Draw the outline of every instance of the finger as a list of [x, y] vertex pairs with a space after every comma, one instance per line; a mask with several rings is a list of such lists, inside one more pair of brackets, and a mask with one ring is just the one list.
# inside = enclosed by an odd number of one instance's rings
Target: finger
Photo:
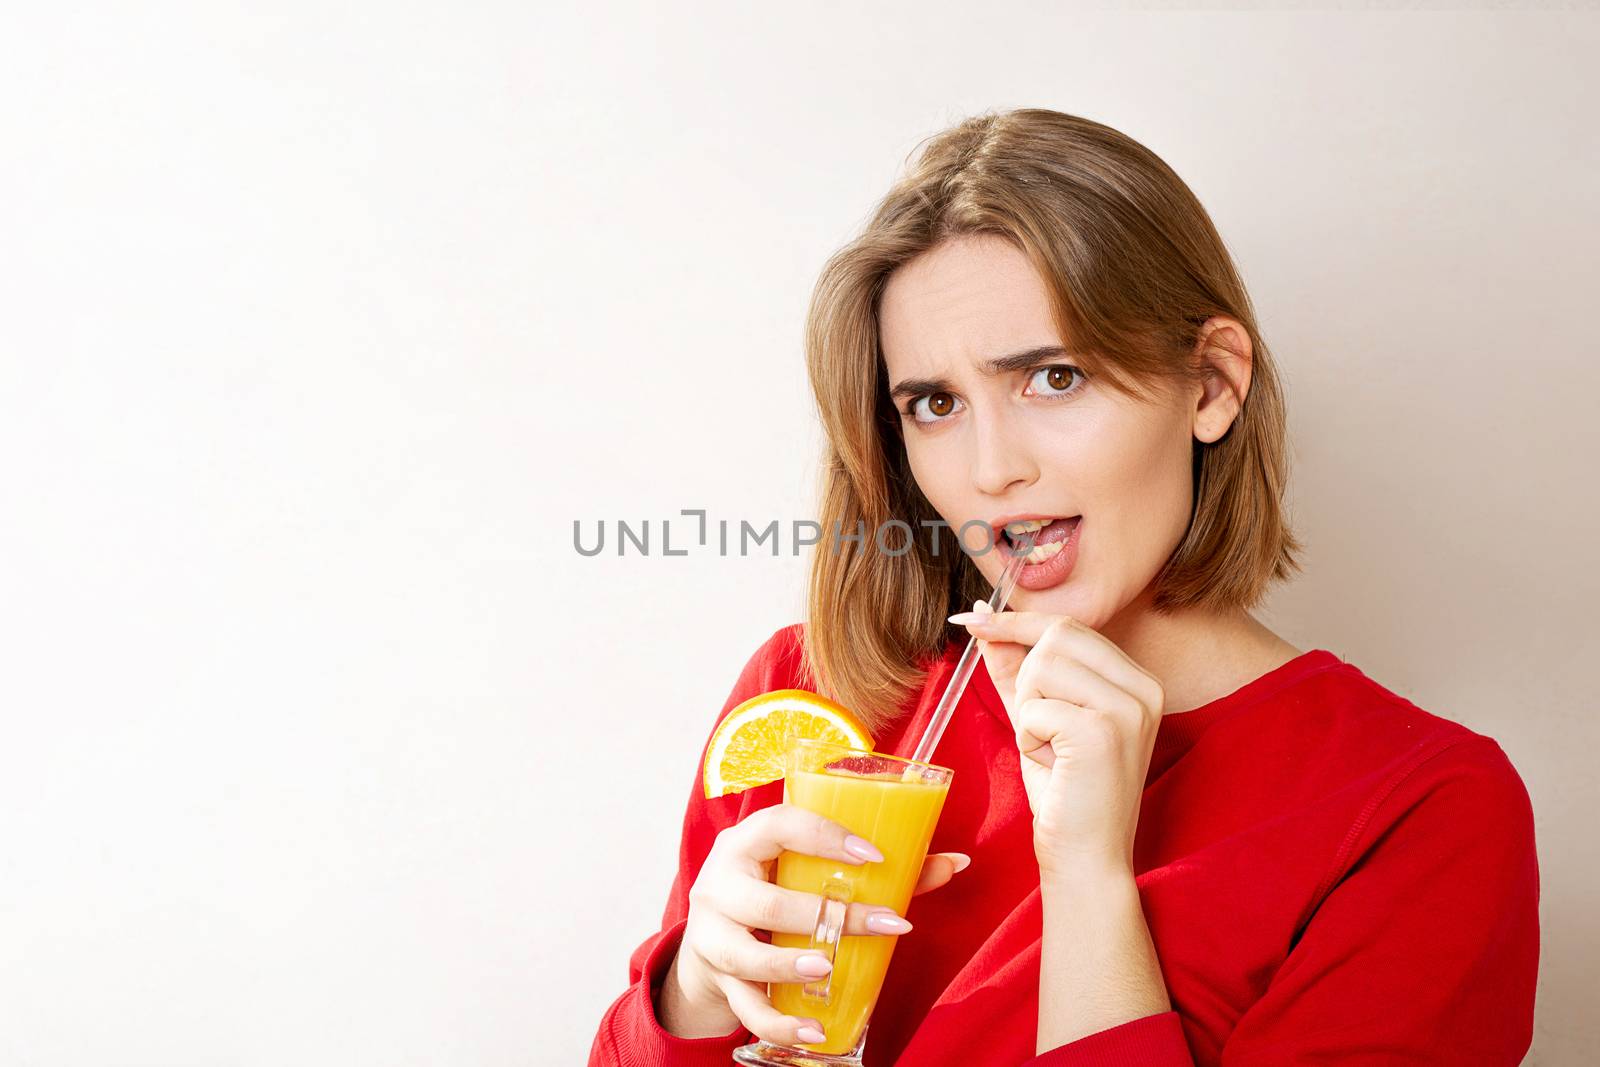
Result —
[[961, 853], [940, 853], [928, 855], [912, 895], [920, 894], [946, 885], [958, 873], [970, 864], [970, 857]]
[[1016, 690], [1019, 707], [1031, 698], [1042, 697], [1123, 715], [1138, 715], [1145, 709], [1140, 699], [1109, 681], [1085, 663], [1069, 655], [1058, 652], [1045, 645], [1039, 645], [1032, 650], [1018, 672]]
[[1017, 745], [1023, 757], [1046, 766], [1053, 765], [1056, 751], [1055, 740], [1064, 733], [1080, 746], [1106, 746], [1115, 743], [1119, 729], [1112, 717], [1096, 709], [1082, 707], [1063, 701], [1037, 697], [1024, 702], [1020, 708], [1017, 731]]
[[1051, 622], [1062, 616], [1045, 613], [1007, 610], [997, 613], [987, 609], [987, 603], [980, 608], [975, 604], [974, 610], [949, 616], [949, 621], [966, 626], [971, 632], [985, 640], [1006, 641], [1032, 646], [1037, 643]]
[[[820, 895], [786, 888], [752, 877], [729, 880], [725, 897], [714, 889], [711, 894], [713, 908], [723, 916], [745, 927], [769, 931], [809, 935], [816, 931], [822, 900]], [[912, 927], [891, 908], [856, 902], [847, 906], [843, 933], [851, 935], [895, 935], [908, 932]]]
[[1157, 710], [1161, 707], [1161, 688], [1158, 680], [1132, 660], [1121, 648], [1094, 629], [1069, 616], [1044, 613], [1007, 611], [985, 614], [975, 612], [952, 616], [952, 620], [972, 620], [968, 625], [969, 631], [982, 640], [1010, 641], [1031, 646], [1046, 643], [1083, 661], [1107, 679]]
[[[988, 676], [1005, 706], [1009, 709], [1012, 702], [1015, 676], [1029, 650], [1028, 646], [1001, 640], [987, 641], [981, 633], [974, 631], [974, 636]], [[977, 613], [989, 614], [993, 611], [985, 601], [975, 601], [973, 611]]]
[[780, 803], [755, 811], [737, 826], [734, 836], [741, 854], [752, 860], [763, 863], [775, 859], [784, 851], [843, 861], [855, 865], [871, 862], [882, 862], [884, 856], [872, 843], [852, 833], [845, 826], [790, 803]]
[[[731, 1009], [745, 1027], [760, 1039], [779, 1044], [794, 1045], [804, 1043], [816, 1043], [820, 1040], [817, 1035], [823, 1033], [822, 1025], [814, 1018], [785, 1015], [773, 1007], [765, 990], [749, 982], [724, 976], [719, 983]], [[802, 1035], [801, 1029], [809, 1029], [815, 1032]]]
[[1047, 707], [1052, 703], [1048, 698], [1032, 697], [1020, 706], [1014, 722], [1016, 732], [1014, 738], [1023, 761], [1031, 761], [1047, 768], [1052, 767], [1055, 761], [1053, 738], [1062, 729], [1054, 715], [1061, 710]]
[[788, 983], [813, 981], [827, 975], [833, 969], [826, 956], [815, 949], [779, 947], [757, 939], [746, 928], [727, 918], [717, 917], [709, 924], [707, 935], [695, 949], [713, 970], [734, 977], [751, 981]]

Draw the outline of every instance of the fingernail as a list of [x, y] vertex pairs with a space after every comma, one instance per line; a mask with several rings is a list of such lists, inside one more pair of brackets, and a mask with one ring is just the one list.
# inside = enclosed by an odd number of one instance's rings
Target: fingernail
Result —
[[982, 624], [988, 621], [990, 616], [970, 611], [955, 614], [948, 617], [949, 622], [959, 625], [969, 625]]
[[794, 963], [795, 971], [805, 977], [818, 978], [825, 976], [831, 972], [832, 964], [823, 956], [816, 954], [810, 954], [797, 957]]
[[869, 842], [859, 836], [852, 834], [845, 839], [844, 846], [845, 850], [854, 856], [865, 861], [876, 862], [882, 862], [885, 857], [878, 849]]
[[954, 873], [959, 873], [967, 868], [971, 862], [971, 858], [965, 854], [957, 853], [950, 853], [949, 855], [954, 864]]
[[910, 931], [912, 927], [908, 921], [892, 913], [886, 912], [878, 912], [867, 916], [866, 925], [872, 932], [887, 934], [903, 934]]
[[825, 1035], [821, 1030], [808, 1026], [797, 1029], [797, 1037], [799, 1042], [809, 1044], [817, 1044], [822, 1043], [825, 1039]]

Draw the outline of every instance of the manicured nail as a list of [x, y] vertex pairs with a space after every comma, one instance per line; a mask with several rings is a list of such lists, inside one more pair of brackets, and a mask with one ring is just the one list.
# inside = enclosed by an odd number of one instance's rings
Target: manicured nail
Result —
[[794, 963], [795, 971], [804, 977], [819, 978], [831, 973], [832, 965], [824, 956], [817, 954], [808, 954], [797, 957]]
[[948, 617], [949, 622], [959, 625], [980, 625], [989, 621], [993, 616], [970, 611], [954, 614]]
[[876, 933], [889, 934], [904, 934], [912, 929], [911, 924], [903, 918], [888, 912], [878, 912], [869, 915], [866, 920], [866, 925], [868, 929]]
[[882, 862], [885, 857], [878, 849], [869, 842], [857, 835], [851, 834], [846, 837], [844, 844], [845, 850], [854, 856], [865, 861], [876, 862]]
[[811, 1044], [817, 1044], [822, 1043], [825, 1039], [825, 1035], [821, 1030], [814, 1027], [804, 1026], [797, 1029], [797, 1037], [800, 1043]]
[[971, 858], [965, 854], [957, 853], [948, 854], [954, 864], [954, 873], [959, 873], [968, 867], [971, 862]]

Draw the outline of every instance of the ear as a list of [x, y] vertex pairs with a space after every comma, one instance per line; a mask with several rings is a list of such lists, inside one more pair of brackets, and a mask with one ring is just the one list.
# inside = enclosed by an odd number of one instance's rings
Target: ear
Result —
[[1203, 379], [1196, 398], [1192, 421], [1192, 435], [1201, 442], [1211, 443], [1223, 437], [1236, 419], [1248, 394], [1251, 377], [1253, 349], [1248, 330], [1237, 320], [1224, 316], [1213, 316], [1202, 325], [1193, 353], [1203, 368]]

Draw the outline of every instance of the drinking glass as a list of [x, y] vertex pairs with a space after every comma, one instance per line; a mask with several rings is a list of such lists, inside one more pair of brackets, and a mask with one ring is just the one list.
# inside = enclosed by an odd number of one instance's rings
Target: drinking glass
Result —
[[814, 931], [809, 934], [772, 933], [773, 945], [813, 949], [832, 961], [833, 969], [825, 978], [801, 982], [768, 984], [772, 1005], [785, 1014], [818, 1019], [826, 1035], [822, 1043], [788, 1046], [759, 1041], [735, 1050], [735, 1062], [753, 1067], [860, 1066], [869, 1017], [874, 1007], [899, 936], [842, 934], [846, 910], [850, 903], [885, 906], [903, 915], [911, 899], [954, 774], [951, 769], [809, 738], [794, 738], [787, 749], [783, 801], [820, 814], [876, 845], [885, 860], [860, 865], [784, 851], [776, 862], [775, 882], [781, 886], [821, 897]]

